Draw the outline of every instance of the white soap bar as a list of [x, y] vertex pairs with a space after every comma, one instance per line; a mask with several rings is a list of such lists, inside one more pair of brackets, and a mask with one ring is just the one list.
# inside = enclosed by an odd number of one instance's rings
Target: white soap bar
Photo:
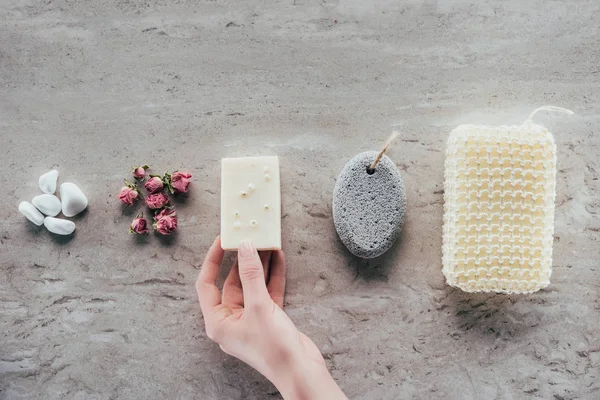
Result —
[[279, 161], [277, 156], [267, 156], [263, 157], [229, 158], [222, 159], [221, 194], [221, 245], [224, 250], [236, 250], [242, 240], [250, 240], [258, 250], [270, 250], [281, 249], [281, 209], [280, 186]]

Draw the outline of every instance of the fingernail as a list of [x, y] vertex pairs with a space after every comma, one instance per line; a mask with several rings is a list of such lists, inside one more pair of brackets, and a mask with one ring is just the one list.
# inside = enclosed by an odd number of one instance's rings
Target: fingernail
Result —
[[251, 257], [255, 254], [255, 250], [253, 245], [252, 245], [251, 241], [247, 240], [242, 240], [240, 244], [239, 251], [239, 256], [242, 257]]

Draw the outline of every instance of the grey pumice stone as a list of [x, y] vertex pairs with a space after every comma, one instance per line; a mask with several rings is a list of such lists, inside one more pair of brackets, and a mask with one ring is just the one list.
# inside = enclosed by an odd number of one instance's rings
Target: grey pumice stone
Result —
[[334, 188], [333, 197], [333, 219], [338, 234], [341, 240], [351, 253], [359, 257], [367, 259], [377, 257], [386, 252], [396, 241], [404, 224], [406, 213], [406, 194], [404, 184], [398, 169], [392, 160], [384, 155], [374, 171], [367, 170], [378, 154], [375, 150], [358, 154], [345, 165], [338, 178]]

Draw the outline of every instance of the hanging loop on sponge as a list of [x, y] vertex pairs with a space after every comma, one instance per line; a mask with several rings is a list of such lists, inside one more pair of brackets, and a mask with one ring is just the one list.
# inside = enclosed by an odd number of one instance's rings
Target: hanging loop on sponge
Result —
[[533, 111], [531, 113], [524, 123], [531, 123], [532, 121], [533, 116], [540, 111], [548, 111], [559, 112], [564, 113], [569, 115], [573, 115], [574, 113], [573, 111], [560, 107], [549, 105], [545, 105], [547, 106], [542, 106], [537, 108]]

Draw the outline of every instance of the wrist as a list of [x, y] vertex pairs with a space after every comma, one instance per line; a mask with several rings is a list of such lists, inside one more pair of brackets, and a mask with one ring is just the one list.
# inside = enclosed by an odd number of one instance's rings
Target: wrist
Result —
[[278, 367], [271, 377], [267, 377], [277, 388], [285, 400], [296, 400], [309, 399], [313, 400], [324, 399], [345, 399], [345, 397], [333, 379], [326, 366], [323, 359], [316, 360], [305, 354], [298, 354], [288, 357], [286, 362]]

